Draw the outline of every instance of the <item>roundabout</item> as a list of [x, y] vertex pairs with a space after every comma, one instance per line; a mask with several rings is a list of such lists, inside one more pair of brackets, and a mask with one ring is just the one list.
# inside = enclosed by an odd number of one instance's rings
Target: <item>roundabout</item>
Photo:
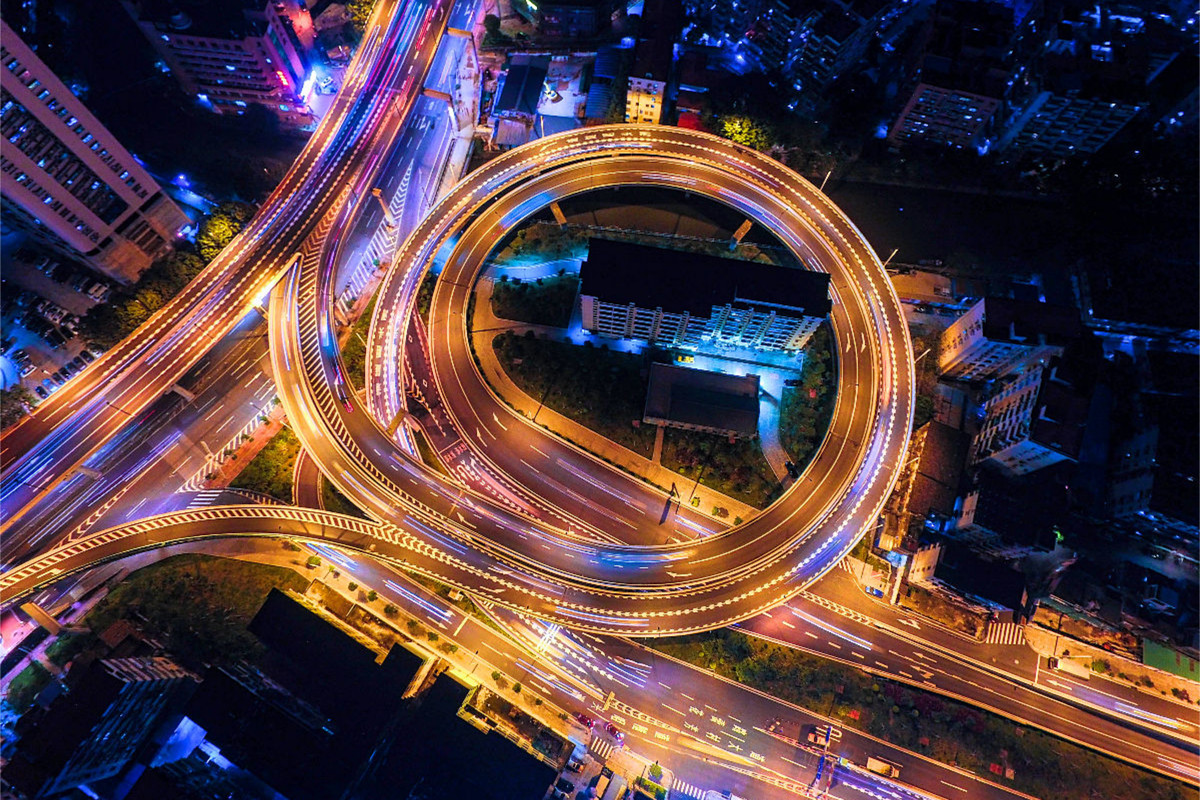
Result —
[[[503, 605], [579, 629], [638, 636], [673, 635], [724, 626], [783, 603], [836, 564], [873, 525], [893, 483], [907, 445], [913, 402], [913, 360], [899, 303], [876, 255], [851, 222], [811, 184], [767, 157], [712, 136], [674, 128], [622, 125], [561, 134], [506, 153], [470, 175], [439, 202], [401, 247], [380, 290], [368, 346], [368, 396], [365, 404], [349, 390], [332, 329], [332, 290], [341, 230], [361, 207], [346, 204], [320, 251], [301, 261], [277, 286], [270, 300], [271, 357], [280, 380], [278, 389], [293, 428], [328, 479], [373, 518], [384, 538], [411, 552], [390, 559]], [[593, 539], [508, 507], [431, 469], [395, 442], [405, 413], [401, 377], [403, 344], [417, 288], [427, 269], [441, 270], [430, 314], [430, 363], [449, 418], [481, 461], [496, 470], [488, 451], [554, 447], [605, 483], [622, 476], [544, 433], [492, 395], [471, 354], [466, 312], [476, 275], [504, 233], [552, 202], [598, 188], [637, 184], [681, 189], [719, 201], [766, 228], [802, 263], [830, 273], [839, 393], [829, 431], [805, 473], [779, 500], [749, 522], [696, 541], [652, 546], [618, 545]], [[224, 518], [218, 523], [183, 525], [161, 518], [160, 529], [187, 538], [247, 534], [306, 536], [293, 520], [281, 526]], [[20, 570], [22, 586], [34, 587], [72, 570], [67, 556], [42, 573]], [[376, 552], [376, 542], [340, 538], [351, 548]], [[601, 505], [621, 501], [599, 490], [589, 500]], [[103, 532], [113, 543], [124, 538], [121, 528]]]

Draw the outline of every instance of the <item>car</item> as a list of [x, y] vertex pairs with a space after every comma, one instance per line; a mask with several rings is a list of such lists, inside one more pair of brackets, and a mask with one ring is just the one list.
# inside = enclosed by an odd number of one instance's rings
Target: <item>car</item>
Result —
[[61, 387], [65, 382], [63, 378], [57, 373], [51, 375], [50, 381], [51, 379], [57, 387]]
[[336, 388], [338, 397], [344, 408], [348, 412], [354, 411], [346, 389], [339, 379]]
[[38, 385], [35, 389], [36, 395], [41, 399], [45, 399], [49, 396], [49, 392], [44, 386]]
[[574, 786], [573, 782], [566, 778], [560, 776], [555, 784], [555, 788], [565, 792], [569, 792], [574, 790]]
[[582, 712], [579, 712], [576, 716], [576, 718], [580, 724], [590, 731], [594, 728], [594, 720]]
[[95, 360], [96, 356], [92, 354], [89, 350], [85, 349], [81, 351], [79, 358], [84, 362], [89, 364]]
[[623, 745], [624, 735], [621, 733], [612, 722], [606, 724], [605, 731], [614, 738], [618, 746]]
[[86, 365], [86, 364], [82, 356], [77, 356], [69, 363], [74, 367], [76, 371], [82, 370]]

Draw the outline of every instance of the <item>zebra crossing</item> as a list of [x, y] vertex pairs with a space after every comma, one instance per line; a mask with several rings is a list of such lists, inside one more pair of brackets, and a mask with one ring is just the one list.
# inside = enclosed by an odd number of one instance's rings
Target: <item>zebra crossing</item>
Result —
[[589, 745], [589, 752], [600, 761], [605, 762], [614, 750], [614, 744], [610, 740], [593, 735], [593, 737]]
[[696, 787], [685, 781], [676, 778], [672, 782], [670, 790], [670, 797], [674, 800], [674, 798], [686, 798], [689, 800], [703, 800], [704, 791]]
[[1011, 645], [1021, 645], [1026, 644], [1022, 626], [1009, 622], [992, 622], [989, 626], [985, 640], [986, 644]]

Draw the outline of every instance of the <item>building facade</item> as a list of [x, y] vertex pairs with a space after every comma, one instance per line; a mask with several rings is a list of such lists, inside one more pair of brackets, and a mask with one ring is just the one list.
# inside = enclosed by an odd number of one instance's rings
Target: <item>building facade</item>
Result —
[[3, 136], [0, 166], [4, 220], [29, 234], [36, 242], [69, 258], [78, 258], [121, 283], [130, 284], [157, 258], [165, 254], [180, 230], [189, 220], [133, 157], [2, 20], [0, 52], [0, 132]]
[[625, 121], [629, 123], [661, 124], [667, 81], [656, 79], [648, 75], [644, 77], [629, 76], [628, 81]]
[[219, 114], [243, 115], [251, 103], [267, 108], [287, 125], [306, 125], [313, 117], [301, 98], [307, 71], [300, 44], [289, 20], [274, 2], [258, 3], [236, 0], [190, 5], [186, 14], [173, 5], [147, 0], [121, 0], [124, 6], [184, 91]]
[[594, 238], [589, 243], [589, 256], [583, 267], [580, 299], [584, 329], [596, 334], [684, 349], [795, 351], [802, 349], [829, 312], [829, 274], [800, 269], [767, 265]]
[[939, 358], [939, 371], [944, 378], [966, 381], [980, 381], [1014, 374], [1026, 365], [1046, 363], [1051, 357], [1061, 354], [1064, 346], [1078, 337], [1083, 330], [1077, 312], [1069, 308], [1003, 298], [983, 298], [944, 331], [941, 338]]
[[1088, 398], [1062, 372], [1058, 358], [1042, 369], [1026, 369], [986, 403], [984, 420], [973, 444], [972, 464], [989, 462], [1006, 474], [1014, 476], [1028, 474], [1064, 461], [1077, 461], [1090, 405]]

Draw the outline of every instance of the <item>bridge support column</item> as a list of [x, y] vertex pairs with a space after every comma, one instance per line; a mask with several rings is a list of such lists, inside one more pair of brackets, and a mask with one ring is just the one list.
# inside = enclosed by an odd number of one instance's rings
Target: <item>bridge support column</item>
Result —
[[556, 221], [561, 228], [566, 226], [567, 222], [566, 218], [557, 202], [553, 202], [550, 206], [551, 211]]
[[734, 251], [751, 229], [753, 225], [752, 220], [746, 219], [736, 231], [731, 238], [729, 245], [729, 250]]
[[50, 614], [34, 603], [30, 602], [20, 606], [20, 609], [24, 612], [37, 624], [48, 631], [53, 635], [57, 635], [60, 631], [62, 626]]

